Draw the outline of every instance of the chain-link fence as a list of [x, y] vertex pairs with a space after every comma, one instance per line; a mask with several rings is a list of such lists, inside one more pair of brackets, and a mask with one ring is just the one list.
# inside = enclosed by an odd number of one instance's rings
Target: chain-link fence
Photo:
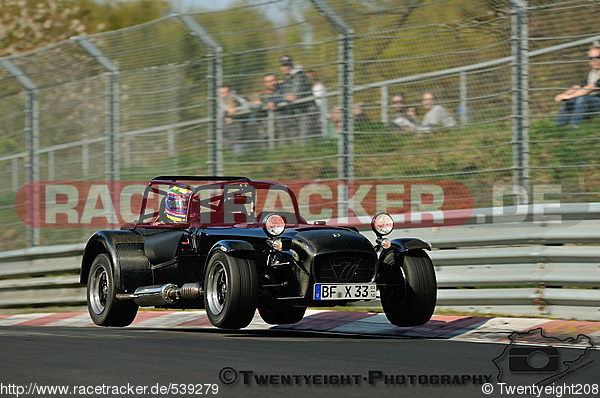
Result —
[[[6, 181], [0, 189], [0, 213], [3, 219], [0, 249], [79, 241], [89, 236], [89, 229], [41, 230], [25, 227], [15, 213], [15, 207], [36, 205], [15, 202], [15, 193], [27, 182], [41, 180], [145, 180], [159, 174], [222, 174], [283, 181], [300, 180], [452, 180], [464, 184], [473, 195], [475, 207], [531, 201], [536, 185], [555, 185], [555, 201], [597, 202], [600, 180], [597, 143], [600, 138], [600, 120], [592, 117], [600, 107], [564, 108], [567, 116], [581, 116], [576, 123], [557, 125], [556, 114], [567, 101], [555, 103], [555, 95], [589, 77], [588, 49], [600, 39], [594, 25], [600, 15], [600, 3], [582, 0], [543, 1], [375, 0], [254, 0], [223, 11], [172, 16], [124, 30], [77, 38], [18, 56], [0, 58], [0, 166]], [[519, 185], [512, 199], [493, 187]]]

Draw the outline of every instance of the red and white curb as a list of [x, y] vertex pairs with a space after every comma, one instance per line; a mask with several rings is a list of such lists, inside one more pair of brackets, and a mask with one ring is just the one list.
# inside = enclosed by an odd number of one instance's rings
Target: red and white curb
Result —
[[[512, 340], [508, 337], [516, 332], [524, 336], [522, 342], [534, 344], [548, 344], [547, 339], [541, 339], [539, 334], [526, 335], [528, 331], [539, 329], [547, 336], [560, 340], [571, 338], [576, 339], [578, 335], [582, 334], [588, 337], [596, 349], [600, 349], [600, 322], [556, 320], [525, 318], [493, 318], [477, 316], [454, 316], [436, 315], [425, 325], [414, 327], [397, 327], [389, 323], [384, 314], [357, 312], [309, 310], [302, 321], [293, 325], [268, 325], [256, 314], [252, 322], [246, 329], [307, 331], [354, 335], [365, 335], [407, 338], [428, 338], [453, 340], [507, 343]], [[140, 311], [130, 328], [213, 328], [204, 311]], [[86, 312], [69, 312], [67, 313], [39, 313], [8, 315], [0, 315], [0, 326], [36, 326], [95, 327], [89, 316]]]

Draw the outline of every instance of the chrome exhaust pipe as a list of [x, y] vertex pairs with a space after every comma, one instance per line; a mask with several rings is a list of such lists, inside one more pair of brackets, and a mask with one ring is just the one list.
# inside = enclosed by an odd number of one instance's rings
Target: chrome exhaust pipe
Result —
[[201, 298], [203, 294], [203, 290], [199, 283], [186, 283], [180, 289], [174, 284], [155, 285], [139, 287], [133, 294], [117, 294], [116, 297], [119, 300], [127, 300], [132, 299], [138, 306], [158, 306], [173, 305], [178, 299], [189, 300], [197, 300]]
[[182, 285], [182, 287], [177, 290], [178, 299], [179, 298], [187, 300], [197, 300], [202, 297], [204, 293], [200, 283], [187, 283]]
[[177, 286], [173, 284], [166, 284], [164, 285], [157, 285], [141, 287], [135, 290], [133, 301], [140, 306], [161, 306], [174, 304], [177, 298], [175, 293]]

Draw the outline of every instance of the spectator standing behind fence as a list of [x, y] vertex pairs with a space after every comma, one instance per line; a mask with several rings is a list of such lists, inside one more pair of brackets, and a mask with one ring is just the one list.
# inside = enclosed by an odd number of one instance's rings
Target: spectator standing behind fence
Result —
[[419, 125], [419, 121], [417, 115], [416, 107], [409, 107], [406, 103], [405, 96], [401, 93], [397, 93], [392, 96], [392, 106], [394, 113], [391, 124], [395, 127], [399, 128], [404, 131], [411, 132], [415, 132]]
[[433, 93], [424, 91], [422, 103], [426, 112], [421, 123], [416, 132], [430, 132], [434, 129], [440, 127], [451, 127], [456, 126], [456, 121], [450, 113], [442, 106], [435, 103], [436, 98]]
[[265, 117], [265, 112], [263, 108], [263, 103], [260, 92], [254, 92], [249, 98], [249, 106], [250, 112], [245, 130], [247, 131], [246, 135], [249, 140], [248, 145], [248, 149], [254, 149], [260, 146], [260, 142], [266, 138]]
[[327, 92], [325, 87], [323, 83], [322, 83], [318, 74], [315, 70], [309, 68], [306, 73], [312, 84], [312, 93], [315, 98], [315, 102], [319, 110], [320, 114], [320, 125], [322, 126], [327, 124], [327, 115], [329, 107], [328, 103]]
[[308, 134], [317, 134], [320, 130], [317, 110], [317, 106], [314, 100], [309, 100], [296, 104], [292, 103], [313, 96], [312, 87], [312, 83], [300, 65], [294, 65], [291, 56], [285, 55], [280, 58], [280, 67], [285, 76], [284, 82], [285, 100], [291, 103], [290, 107], [291, 113], [297, 117], [299, 135], [301, 144], [304, 145]]
[[594, 113], [600, 112], [600, 93], [598, 89], [598, 82], [600, 78], [600, 47], [591, 47], [588, 52], [591, 69], [586, 79], [583, 80], [580, 85], [576, 85], [562, 93], [555, 96], [555, 102], [562, 102], [558, 117], [556, 119], [556, 124], [560, 126], [569, 124], [575, 128], [578, 128], [580, 123], [592, 117]]
[[275, 137], [275, 132], [284, 131], [289, 131], [292, 127], [293, 123], [291, 119], [284, 116], [290, 113], [290, 108], [283, 106], [287, 104], [284, 97], [285, 96], [284, 87], [284, 82], [278, 78], [275, 73], [266, 73], [263, 78], [265, 89], [264, 106], [271, 111], [276, 112], [276, 116], [278, 116], [275, 121], [276, 131], [272, 132]]
[[236, 123], [235, 119], [240, 117], [240, 114], [249, 110], [249, 105], [247, 101], [232, 90], [230, 84], [223, 84], [220, 88], [220, 98], [219, 102], [220, 110], [224, 119], [224, 130], [225, 136], [233, 148], [235, 153], [239, 154], [244, 151], [244, 147], [242, 134], [243, 130], [238, 120]]
[[265, 106], [269, 109], [275, 111], [277, 108], [285, 103], [283, 87], [283, 81], [279, 80], [275, 74], [276, 73], [266, 73], [263, 79], [265, 87]]

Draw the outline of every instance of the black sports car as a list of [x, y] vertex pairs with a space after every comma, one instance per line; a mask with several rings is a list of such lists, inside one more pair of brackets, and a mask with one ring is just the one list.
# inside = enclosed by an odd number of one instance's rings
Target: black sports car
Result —
[[372, 228], [377, 235], [375, 246], [353, 227], [331, 227], [321, 220], [309, 223], [301, 217], [295, 195], [284, 185], [238, 177], [156, 177], [148, 183], [143, 196], [139, 221], [125, 225], [119, 230], [99, 230], [88, 240], [83, 257], [80, 282], [86, 285], [89, 314], [96, 324], [104, 326], [126, 326], [132, 323], [140, 306], [171, 308], [205, 308], [210, 322], [219, 328], [244, 329], [251, 321], [257, 308], [264, 321], [270, 324], [289, 324], [299, 322], [308, 307], [345, 305], [351, 302], [376, 299], [378, 291], [385, 314], [392, 324], [400, 326], [424, 325], [431, 318], [436, 302], [436, 280], [432, 262], [424, 250], [431, 250], [428, 243], [411, 238], [389, 240], [385, 237], [394, 229], [392, 217], [383, 212], [372, 219]]

